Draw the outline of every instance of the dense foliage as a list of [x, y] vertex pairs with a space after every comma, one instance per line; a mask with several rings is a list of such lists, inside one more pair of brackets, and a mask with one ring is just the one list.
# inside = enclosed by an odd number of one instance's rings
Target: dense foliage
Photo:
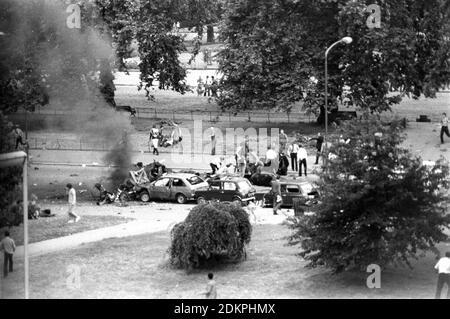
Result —
[[[0, 229], [3, 227], [21, 224], [22, 218], [20, 207], [13, 204], [19, 199], [21, 199], [22, 167], [10, 167], [0, 168], [0, 192], [3, 196], [0, 196]], [[7, 117], [0, 111], [0, 154], [15, 151], [15, 138], [13, 132], [13, 126], [11, 122], [9, 122]]]
[[368, 28], [367, 21], [370, 13], [365, 8], [374, 1], [328, 0], [280, 0], [270, 1], [233, 0], [228, 2], [222, 27], [222, 38], [226, 47], [220, 54], [220, 69], [224, 75], [220, 105], [225, 108], [279, 108], [289, 110], [293, 103], [304, 100], [305, 109], [324, 112], [324, 57], [326, 49], [332, 44], [345, 36], [352, 36], [353, 44], [336, 46], [330, 54], [328, 60], [330, 81], [329, 86], [330, 107], [336, 107], [342, 102], [373, 111], [386, 111], [405, 95], [434, 97], [437, 90], [449, 83], [450, 67], [449, 9], [444, 0], [401, 0], [390, 0], [379, 2], [381, 9], [381, 28]]
[[245, 245], [250, 242], [251, 234], [251, 225], [247, 213], [242, 208], [230, 203], [210, 203], [196, 206], [191, 211], [184, 222], [177, 224], [173, 229], [171, 234], [172, 240], [171, 246], [169, 250], [171, 264], [177, 267], [188, 269], [203, 267], [214, 263], [227, 262], [239, 262], [245, 255]]
[[449, 239], [444, 230], [449, 227], [450, 219], [448, 212], [450, 201], [448, 191], [450, 187], [450, 173], [448, 163], [442, 159], [433, 166], [424, 165], [422, 160], [400, 146], [403, 140], [399, 121], [385, 125], [373, 117], [366, 120], [345, 123], [339, 128], [338, 135], [330, 148], [330, 158], [327, 171], [321, 174], [321, 187], [322, 201], [314, 215], [295, 220], [292, 226], [295, 231], [291, 239], [291, 244], [300, 244], [302, 249], [300, 255], [306, 259], [311, 267], [326, 266], [337, 272], [357, 267], [366, 267], [373, 263], [383, 266], [392, 262], [409, 263], [409, 259], [417, 257], [422, 251], [433, 249], [435, 244]]

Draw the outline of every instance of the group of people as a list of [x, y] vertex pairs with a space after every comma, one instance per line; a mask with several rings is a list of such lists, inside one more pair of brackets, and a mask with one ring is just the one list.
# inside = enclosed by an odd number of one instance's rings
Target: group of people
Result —
[[[234, 157], [234, 161], [225, 161], [225, 156], [216, 157], [211, 161], [210, 166], [212, 170], [212, 174], [237, 174], [242, 177], [248, 174], [251, 175], [256, 173], [260, 173], [265, 166], [269, 172], [277, 175], [286, 176], [290, 167], [293, 172], [298, 172], [299, 176], [307, 176], [308, 172], [308, 154], [305, 145], [295, 141], [289, 144], [287, 135], [281, 130], [280, 135], [278, 151], [276, 146], [269, 146], [264, 158], [260, 158], [249, 146], [249, 140], [247, 136], [244, 142], [238, 145]], [[319, 165], [319, 160], [322, 154], [324, 139], [320, 132], [317, 137], [309, 139], [309, 141], [316, 141], [316, 158], [315, 165]], [[215, 155], [216, 149], [215, 129], [211, 127], [211, 155]]]
[[206, 77], [205, 81], [204, 82], [202, 78], [201, 75], [197, 81], [197, 95], [200, 96], [217, 97], [218, 85], [218, 83], [216, 79], [212, 75], [211, 77], [207, 76]]
[[155, 124], [150, 131], [149, 140], [149, 148], [153, 148], [153, 155], [159, 155], [159, 146], [168, 147], [173, 146], [177, 144], [182, 142], [182, 134], [179, 125], [174, 122], [171, 123], [172, 128], [172, 132], [171, 132], [170, 136], [166, 137], [163, 135], [162, 130], [163, 129], [162, 125], [158, 128]]

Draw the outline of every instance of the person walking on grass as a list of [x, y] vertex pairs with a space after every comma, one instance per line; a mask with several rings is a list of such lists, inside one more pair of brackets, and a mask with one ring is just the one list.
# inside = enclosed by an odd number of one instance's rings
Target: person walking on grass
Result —
[[9, 231], [5, 231], [3, 240], [0, 243], [0, 251], [4, 251], [4, 266], [3, 270], [4, 274], [4, 277], [7, 277], [8, 273], [9, 272], [13, 272], [13, 255], [16, 249], [16, 246], [14, 241], [11, 237], [10, 239], [10, 235]]
[[443, 113], [441, 121], [441, 128], [440, 137], [442, 145], [444, 142], [444, 134], [446, 134], [448, 138], [449, 136], [450, 138], [450, 133], [448, 128], [449, 120], [446, 113]]
[[81, 217], [75, 213], [76, 197], [76, 192], [72, 185], [70, 183], [66, 185], [66, 192], [68, 196], [68, 214], [71, 219], [67, 222], [70, 223], [75, 223], [79, 221]]
[[213, 278], [215, 278], [214, 277], [213, 273], [208, 273], [208, 282], [206, 287], [206, 291], [203, 293], [201, 294], [204, 294], [206, 299], [217, 299], [217, 296], [216, 283]]
[[438, 270], [438, 279], [435, 298], [440, 300], [442, 291], [444, 284], [447, 284], [447, 299], [450, 299], [450, 252], [446, 252], [445, 257], [441, 258], [435, 266], [435, 269]]

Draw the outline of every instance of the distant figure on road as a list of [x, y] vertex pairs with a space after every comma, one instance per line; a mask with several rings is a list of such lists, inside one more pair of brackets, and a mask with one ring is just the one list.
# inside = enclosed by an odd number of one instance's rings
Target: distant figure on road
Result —
[[206, 78], [204, 86], [205, 91], [204, 92], [204, 96], [208, 96], [209, 98], [211, 91], [211, 80], [208, 75], [207, 77], [206, 75]]
[[318, 134], [317, 138], [314, 138], [310, 139], [310, 141], [315, 140], [317, 141], [316, 146], [317, 151], [316, 155], [316, 159], [315, 164], [317, 165], [320, 157], [322, 153], [322, 148], [324, 141], [324, 137], [320, 134], [322, 133], [318, 133]]
[[298, 153], [299, 171], [299, 176], [302, 176], [302, 167], [304, 167], [304, 173], [306, 177], [307, 175], [307, 152], [303, 145], [300, 145]]
[[213, 127], [210, 128], [211, 132], [210, 134], [211, 144], [211, 155], [213, 155], [214, 157], [216, 150], [216, 143], [215, 132], [215, 128]]
[[13, 272], [13, 255], [15, 251], [16, 247], [14, 240], [9, 237], [10, 235], [9, 231], [5, 231], [3, 240], [0, 243], [0, 251], [4, 251], [4, 266], [3, 270], [4, 274], [4, 277], [7, 277], [8, 273], [9, 272]]
[[211, 90], [211, 94], [213, 98], [217, 98], [218, 96], [217, 97], [218, 84], [217, 80], [212, 75], [211, 82], [211, 87], [210, 85]]
[[17, 151], [19, 144], [23, 146], [27, 144], [28, 143], [24, 142], [24, 134], [22, 130], [20, 129], [19, 125], [15, 125], [14, 131], [16, 144], [15, 143], [15, 148]]
[[197, 94], [198, 96], [202, 96], [204, 92], [204, 85], [203, 80], [201, 76], [200, 75], [197, 81]]
[[441, 130], [440, 137], [442, 145], [444, 142], [444, 133], [448, 136], [446, 137], [450, 137], [450, 133], [448, 128], [449, 120], [446, 113], [443, 113], [441, 121]]
[[286, 150], [286, 146], [288, 142], [288, 137], [285, 133], [284, 130], [280, 130], [279, 139], [279, 144], [280, 144], [279, 148], [279, 152], [285, 152]]
[[447, 299], [450, 299], [450, 252], [446, 252], [445, 257], [441, 258], [435, 266], [435, 269], [438, 270], [438, 280], [437, 285], [436, 294], [435, 298], [440, 300], [442, 291], [444, 284], [447, 284]]
[[68, 223], [75, 223], [79, 221], [80, 220], [80, 216], [75, 213], [74, 211], [76, 204], [76, 192], [72, 185], [70, 183], [66, 185], [66, 192], [68, 196], [68, 206], [69, 204], [68, 210], [68, 214], [70, 218], [74, 218], [68, 221]]
[[206, 291], [202, 294], [204, 294], [206, 299], [217, 299], [217, 296], [216, 283], [213, 278], [215, 278], [214, 277], [213, 273], [209, 273], [208, 276], [208, 282], [206, 287]]
[[292, 171], [298, 172], [298, 157], [299, 145], [295, 142], [291, 144], [290, 144], [288, 148], [288, 153], [286, 154], [290, 157], [291, 161], [291, 165]]
[[150, 133], [150, 139], [152, 144], [153, 150], [153, 155], [159, 155], [158, 147], [159, 147], [160, 132], [159, 129], [155, 126], [157, 125], [153, 125], [152, 129]]

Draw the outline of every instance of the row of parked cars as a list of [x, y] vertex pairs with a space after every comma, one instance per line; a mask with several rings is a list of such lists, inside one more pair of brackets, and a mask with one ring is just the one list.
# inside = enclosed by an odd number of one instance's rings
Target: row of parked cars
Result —
[[[146, 202], [155, 200], [168, 201], [174, 201], [180, 204], [184, 204], [190, 202], [204, 203], [210, 201], [234, 202], [241, 205], [245, 205], [252, 201], [254, 202], [262, 200], [264, 205], [270, 206], [272, 203], [272, 196], [267, 189], [263, 190], [258, 193], [254, 185], [246, 178], [230, 176], [217, 179], [211, 179], [205, 180], [201, 177], [194, 174], [182, 173], [172, 173], [164, 175], [155, 181], [142, 186], [138, 197], [141, 201]], [[318, 197], [318, 193], [314, 189], [313, 185], [307, 182], [294, 180], [290, 181], [280, 181], [283, 201], [284, 206], [290, 207], [293, 206], [294, 199], [298, 198], [305, 201]]]

